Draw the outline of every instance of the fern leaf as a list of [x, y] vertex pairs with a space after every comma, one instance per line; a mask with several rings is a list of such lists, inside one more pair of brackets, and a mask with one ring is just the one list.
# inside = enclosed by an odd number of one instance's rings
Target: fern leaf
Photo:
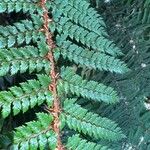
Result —
[[1, 64], [0, 69], [0, 76], [3, 76], [9, 73], [12, 75], [16, 74], [18, 72], [23, 73], [27, 71], [28, 69], [31, 74], [33, 71], [37, 71], [38, 72], [42, 70], [43, 69], [45, 69], [45, 72], [49, 73], [50, 71], [50, 65], [48, 60], [43, 58], [47, 55], [48, 49], [45, 44], [45, 43], [40, 42], [39, 44], [38, 42], [39, 47], [40, 48], [38, 48], [31, 46], [22, 47], [17, 49], [17, 48], [4, 49], [0, 49], [0, 60]]
[[60, 34], [64, 34], [66, 35], [73, 40], [74, 39], [78, 42], [80, 42], [85, 45], [89, 48], [91, 48], [95, 50], [96, 51], [104, 52], [110, 54], [114, 56], [122, 55], [122, 54], [121, 50], [117, 47], [116, 46], [113, 42], [104, 37], [100, 36], [94, 32], [87, 30], [84, 28], [76, 24], [73, 24], [69, 19], [65, 17], [61, 17], [58, 21], [57, 23], [55, 19], [56, 24], [56, 28]]
[[79, 96], [81, 95], [81, 96], [86, 98], [91, 99], [98, 101], [102, 101], [108, 103], [114, 103], [119, 101], [119, 99], [116, 92], [110, 87], [108, 87], [102, 84], [100, 84], [94, 81], [90, 81], [84, 80], [78, 75], [76, 75], [74, 71], [71, 68], [67, 67], [69, 68], [62, 68], [61, 76], [63, 80], [60, 80], [59, 83], [58, 87], [60, 92], [63, 91], [67, 93], [70, 92]]
[[[119, 73], [124, 73], [128, 71], [129, 70], [125, 64], [121, 61], [120, 60], [115, 58], [116, 57], [109, 56], [105, 54], [98, 52], [91, 51], [87, 49], [83, 49], [83, 48], [76, 45], [69, 41], [64, 41], [63, 38], [59, 37], [57, 39], [58, 42], [57, 43], [60, 49], [61, 54], [66, 60], [66, 56], [70, 61], [74, 61], [77, 64], [83, 65], [89, 68], [108, 71]], [[63, 43], [60, 42], [62, 41]]]
[[27, 21], [29, 20], [24, 20], [19, 23], [14, 23], [14, 25], [12, 26], [5, 26], [7, 27], [0, 26], [0, 48], [8, 48], [12, 47], [16, 44], [20, 45], [24, 43], [29, 44], [31, 41], [32, 40], [36, 42], [37, 41], [40, 39], [44, 39], [44, 35], [43, 33], [39, 31], [41, 27], [42, 23], [41, 21], [37, 22]]
[[99, 27], [102, 26], [106, 27], [104, 26], [106, 26], [104, 21], [102, 17], [100, 16], [101, 15], [96, 12], [98, 11], [94, 11], [96, 10], [90, 6], [90, 3], [85, 0], [67, 0], [67, 1], [70, 5], [74, 7], [79, 11], [80, 11], [80, 13], [84, 14], [85, 13], [88, 17], [89, 15], [90, 19], [98, 20], [99, 24]]
[[51, 124], [53, 120], [53, 117], [49, 114], [41, 113], [37, 113], [38, 120], [36, 121], [29, 122], [24, 126], [18, 127], [14, 133], [14, 142], [11, 148], [15, 150], [24, 149], [31, 149], [35, 150], [39, 148], [40, 150], [44, 150], [46, 145], [51, 149], [54, 150], [56, 147], [56, 143], [57, 141], [55, 133], [54, 133], [50, 127]]
[[3, 118], [6, 118], [13, 110], [13, 115], [17, 115], [18, 113], [22, 111], [23, 113], [25, 112], [36, 105], [41, 105], [45, 100], [50, 106], [52, 103], [52, 95], [50, 91], [48, 90], [48, 86], [50, 82], [50, 78], [44, 75], [38, 75], [38, 80], [29, 80], [28, 82], [22, 83], [21, 82], [20, 87], [12, 87], [8, 90], [10, 91], [1, 91], [0, 94], [0, 106], [2, 110], [2, 114]]
[[86, 149], [93, 150], [112, 150], [106, 146], [102, 146], [102, 145], [91, 142], [88, 142], [87, 140], [80, 138], [78, 134], [75, 134], [77, 135], [73, 135], [72, 137], [69, 137], [66, 147], [69, 149], [74, 150], [82, 150], [80, 149], [84, 150], [88, 150]]
[[89, 3], [83, 0], [68, 0], [63, 1], [57, 0], [53, 2], [56, 3], [52, 6], [57, 8], [58, 9], [54, 9], [53, 14], [54, 18], [59, 15], [59, 16], [63, 14], [64, 16], [69, 18], [69, 19], [77, 24], [80, 24], [81, 26], [98, 34], [101, 36], [103, 35], [107, 35], [105, 27], [105, 24], [102, 18], [93, 8], [89, 7]]
[[27, 13], [28, 12], [32, 13], [36, 11], [38, 11], [42, 8], [40, 6], [39, 8], [38, 1], [39, 0], [34, 0], [30, 1], [26, 0], [27, 1], [19, 0], [8, 0], [10, 1], [6, 0], [2, 0], [4, 1], [0, 2], [0, 13], [6, 12], [10, 13], [14, 11], [17, 12], [21, 11], [22, 9], [23, 13]]
[[89, 112], [85, 109], [76, 104], [73, 103], [77, 100], [75, 99], [66, 99], [64, 103], [64, 114], [66, 121], [67, 124], [69, 128], [79, 132], [81, 132], [86, 135], [88, 135], [95, 138], [95, 139], [99, 139], [100, 138], [115, 141], [117, 141], [125, 137], [120, 128], [116, 126], [118, 125], [117, 124], [110, 120], [106, 118], [103, 118], [98, 115], [91, 112]]

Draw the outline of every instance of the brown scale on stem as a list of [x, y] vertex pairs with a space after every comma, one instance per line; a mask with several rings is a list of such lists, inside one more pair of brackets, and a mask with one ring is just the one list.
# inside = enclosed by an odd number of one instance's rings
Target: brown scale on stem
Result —
[[61, 111], [60, 107], [60, 103], [59, 98], [57, 94], [57, 84], [58, 74], [55, 69], [55, 59], [53, 53], [54, 49], [56, 46], [53, 40], [53, 36], [51, 32], [50, 32], [48, 27], [50, 22], [52, 22], [52, 18], [51, 20], [48, 15], [48, 11], [46, 7], [46, 1], [48, 0], [41, 0], [41, 7], [42, 7], [44, 11], [43, 16], [44, 23], [42, 31], [45, 33], [46, 38], [48, 47], [49, 47], [49, 51], [46, 57], [51, 63], [51, 70], [50, 74], [52, 82], [51, 83], [49, 86], [49, 90], [52, 92], [54, 100], [53, 107], [47, 110], [53, 115], [54, 119], [53, 124], [52, 122], [52, 127], [57, 136], [57, 146], [56, 150], [64, 150], [64, 146], [62, 145], [61, 138], [60, 127], [60, 123], [59, 116]]

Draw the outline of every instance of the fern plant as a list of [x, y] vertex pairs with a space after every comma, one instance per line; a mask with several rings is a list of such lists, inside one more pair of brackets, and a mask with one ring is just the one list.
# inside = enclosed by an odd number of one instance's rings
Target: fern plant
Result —
[[0, 76], [20, 74], [27, 73], [36, 75], [35, 79], [31, 79], [18, 85], [11, 87], [5, 91], [0, 91], [0, 97], [1, 119], [6, 120], [10, 115], [18, 117], [18, 114], [23, 114], [38, 106], [44, 105], [43, 112], [36, 113], [37, 119], [26, 123], [25, 124], [10, 131], [8, 136], [4, 134], [1, 135], [2, 139], [9, 138], [11, 142], [7, 145], [7, 149], [50, 149], [54, 150], [71, 149], [99, 149], [97, 150], [112, 149], [105, 145], [101, 144], [97, 141], [103, 140], [114, 141], [118, 141], [125, 137], [120, 127], [114, 121], [99, 115], [87, 109], [83, 108], [80, 104], [80, 99], [95, 101], [112, 105], [120, 100], [116, 91], [111, 87], [95, 81], [83, 76], [81, 72], [85, 70], [93, 70], [98, 72], [102, 71], [106, 73], [108, 72], [122, 74], [128, 72], [129, 70], [125, 63], [119, 59], [123, 54], [121, 51], [109, 37], [106, 30], [106, 26], [102, 18], [90, 5], [86, 0], [56, 0], [52, 1], [40, 0], [3, 0], [0, 4], [0, 13], [9, 14], [13, 12], [18, 13], [23, 13], [26, 19], [21, 20], [12, 24], [4, 26], [0, 25]]

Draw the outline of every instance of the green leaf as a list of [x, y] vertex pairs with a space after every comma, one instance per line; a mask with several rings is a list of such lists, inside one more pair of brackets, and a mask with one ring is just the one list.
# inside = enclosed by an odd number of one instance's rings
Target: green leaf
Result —
[[22, 83], [21, 82], [20, 87], [12, 87], [8, 90], [10, 91], [1, 91], [0, 94], [0, 106], [2, 109], [2, 114], [3, 118], [6, 118], [11, 112], [11, 107], [12, 105], [13, 115], [16, 115], [22, 111], [23, 113], [29, 110], [29, 108], [33, 108], [36, 105], [40, 105], [44, 102], [46, 101], [50, 107], [52, 104], [52, 99], [53, 101], [52, 94], [48, 89], [48, 85], [50, 84], [50, 80], [48, 76], [42, 75], [38, 75], [38, 80], [29, 80], [28, 82]]
[[79, 135], [75, 134], [77, 135], [73, 135], [71, 138], [70, 136], [67, 142], [67, 146], [66, 144], [67, 149], [75, 150], [79, 149], [77, 150], [82, 150], [80, 149], [84, 150], [88, 150], [86, 149], [93, 150], [112, 150], [106, 146], [105, 146], [91, 142], [89, 142], [86, 140], [79, 137]]
[[113, 88], [105, 86], [105, 85], [97, 83], [99, 82], [83, 80], [79, 75], [75, 74], [75, 73], [72, 68], [67, 67], [69, 68], [63, 68], [62, 66], [61, 75], [61, 76], [63, 80], [60, 80], [59, 83], [58, 88], [60, 92], [64, 92], [68, 94], [70, 91], [72, 94], [76, 94], [77, 96], [81, 96], [80, 95], [85, 98], [91, 99], [97, 101], [102, 101], [106, 103], [115, 103], [119, 101], [119, 99], [116, 92]]
[[[12, 146], [15, 149], [22, 149], [26, 148], [31, 149], [35, 149], [35, 150], [39, 148], [41, 149], [45, 149], [45, 147], [48, 143], [49, 145], [49, 146], [54, 148], [54, 145], [56, 145], [56, 136], [52, 130], [50, 128], [49, 130], [49, 126], [52, 122], [53, 120], [53, 117], [49, 114], [41, 113], [37, 113], [38, 120], [36, 121], [29, 122], [24, 126], [19, 127], [15, 129], [14, 136], [14, 142]], [[49, 143], [49, 138], [53, 139], [53, 142]], [[48, 137], [46, 136], [49, 135]]]
[[64, 101], [64, 116], [67, 124], [69, 128], [89, 136], [92, 138], [93, 137], [96, 139], [104, 139], [113, 141], [117, 141], [123, 139], [121, 138], [125, 138], [125, 135], [122, 133], [121, 128], [117, 127], [117, 124], [114, 122], [108, 119], [103, 117], [103, 118], [101, 117], [97, 114], [95, 114], [83, 108], [79, 105], [73, 103], [77, 100], [75, 99], [68, 99]]

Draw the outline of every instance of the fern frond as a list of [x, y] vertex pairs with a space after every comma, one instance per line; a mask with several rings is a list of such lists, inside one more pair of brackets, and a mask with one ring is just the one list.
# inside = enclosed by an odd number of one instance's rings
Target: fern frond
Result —
[[28, 122], [24, 127], [24, 125], [15, 129], [14, 136], [13, 144], [11, 148], [15, 150], [24, 149], [30, 149], [35, 150], [39, 148], [40, 150], [44, 150], [46, 148], [46, 144], [49, 149], [55, 149], [56, 147], [56, 143], [57, 141], [55, 133], [53, 131], [50, 126], [53, 120], [53, 117], [49, 114], [41, 113], [37, 113], [37, 116], [38, 120], [36, 121]]
[[32, 40], [36, 42], [37, 41], [40, 39], [44, 39], [44, 33], [40, 32], [40, 28], [42, 27], [42, 22], [39, 20], [38, 22], [34, 22], [26, 20], [24, 20], [19, 23], [14, 23], [14, 25], [12, 26], [5, 26], [7, 27], [0, 26], [0, 48], [9, 48], [14, 46], [15, 44], [20, 45], [24, 43], [29, 44], [31, 41]]
[[75, 99], [66, 99], [64, 103], [64, 116], [67, 124], [69, 128], [79, 132], [81, 132], [86, 135], [88, 135], [95, 138], [95, 139], [99, 139], [100, 138], [115, 141], [117, 141], [125, 137], [120, 128], [116, 126], [118, 125], [117, 124], [110, 120], [106, 118], [103, 118], [98, 115], [88, 111], [80, 106], [80, 105], [73, 103], [77, 100]]
[[38, 48], [31, 46], [22, 47], [17, 49], [17, 48], [4, 49], [0, 49], [0, 76], [3, 76], [9, 73], [12, 75], [16, 74], [18, 72], [23, 73], [29, 70], [29, 73], [31, 73], [34, 71], [40, 72], [43, 68], [45, 71], [45, 72], [49, 73], [50, 69], [50, 65], [48, 60], [45, 58], [44, 58], [48, 52], [48, 48], [46, 47], [45, 43], [39, 42], [38, 44]]
[[93, 8], [89, 7], [89, 3], [83, 0], [68, 0], [63, 1], [57, 0], [53, 2], [55, 3], [53, 7], [55, 7], [58, 9], [52, 9], [54, 10], [53, 13], [54, 17], [59, 15], [59, 16], [63, 14], [64, 16], [69, 18], [69, 19], [77, 24], [79, 24], [83, 27], [96, 33], [100, 35], [100, 36], [107, 35], [105, 27], [106, 26], [103, 20], [103, 19]]
[[29, 80], [28, 82], [22, 83], [21, 82], [20, 87], [16, 87], [16, 86], [10, 88], [9, 91], [1, 91], [0, 94], [0, 106], [2, 113], [3, 118], [6, 118], [13, 110], [13, 115], [17, 115], [18, 113], [22, 111], [23, 113], [25, 112], [36, 105], [41, 105], [45, 100], [50, 106], [52, 103], [52, 95], [50, 91], [48, 89], [48, 85], [50, 84], [50, 80], [48, 76], [42, 75], [38, 75], [38, 80]]
[[29, 11], [31, 13], [32, 13], [41, 9], [41, 7], [39, 7], [38, 2], [39, 2], [38, 0], [34, 0], [30, 1], [31, 0], [24, 0], [26, 1], [22, 0], [2, 0], [4, 1], [0, 2], [0, 13], [8, 12], [9, 13], [14, 12], [12, 11], [18, 12], [22, 10], [25, 14], [26, 13]]
[[[0, 125], [1, 132], [0, 139], [7, 136], [10, 141], [8, 145], [0, 141], [4, 146], [0, 146], [2, 148], [17, 150], [48, 150], [65, 149], [65, 145], [66, 139], [64, 135], [70, 136], [76, 132], [80, 135], [75, 135], [69, 138], [67, 143], [66, 148], [80, 150], [91, 149], [96, 150], [109, 150], [109, 146], [105, 146], [105, 142], [117, 142], [125, 137], [121, 130], [115, 122], [110, 120], [110, 115], [108, 118], [102, 117], [95, 113], [92, 109], [91, 103], [104, 105], [113, 104], [119, 101], [118, 93], [109, 86], [112, 82], [109, 82], [105, 85], [90, 79], [86, 72], [93, 73], [93, 80], [98, 73], [108, 75], [108, 72], [99, 72], [102, 71], [108, 71], [122, 74], [129, 70], [123, 61], [115, 57], [123, 55], [121, 51], [110, 38], [107, 33], [105, 24], [102, 16], [98, 14], [96, 10], [92, 8], [87, 0], [56, 0], [52, 1], [40, 0], [4, 0], [0, 2], [0, 12], [3, 18], [11, 16], [9, 21], [0, 25], [0, 76], [5, 79], [7, 75], [21, 76], [21, 79], [27, 73], [32, 74], [35, 79], [31, 79], [19, 84], [18, 86], [6, 87], [6, 90], [0, 92], [0, 115], [3, 122], [7, 124], [8, 115], [16, 118], [24, 116], [25, 120], [21, 120], [16, 124], [14, 119], [11, 125], [16, 129], [12, 133], [11, 129], [6, 131], [7, 127], [3, 129], [4, 124]], [[45, 103], [49, 106], [44, 108], [50, 113], [37, 113], [37, 121], [34, 120], [23, 125], [25, 121], [29, 121], [28, 114], [33, 120], [32, 111], [37, 111], [36, 106], [44, 105]], [[77, 71], [67, 66], [74, 66], [74, 62]], [[76, 97], [76, 99], [67, 99], [67, 97]], [[12, 134], [12, 140], [9, 136], [9, 130]], [[36, 78], [34, 73], [39, 73]], [[14, 15], [18, 17], [14, 20]], [[73, 63], [68, 64], [69, 60]], [[92, 102], [86, 99], [94, 100]], [[111, 72], [111, 77], [114, 75]], [[78, 103], [77, 99], [81, 100]], [[82, 139], [84, 135], [85, 139]]]
[[60, 80], [59, 82], [58, 89], [59, 87], [60, 91], [63, 91], [67, 93], [70, 92], [79, 96], [81, 95], [82, 97], [98, 101], [102, 101], [108, 103], [115, 103], [119, 101], [119, 99], [116, 92], [115, 92], [113, 88], [105, 86], [105, 85], [97, 83], [99, 82], [83, 80], [79, 75], [75, 74], [75, 73], [72, 69], [68, 67], [69, 68], [62, 68], [61, 75], [61, 76], [63, 80]]
[[78, 42], [80, 42], [85, 45], [89, 48], [91, 48], [95, 50], [96, 51], [104, 52], [114, 56], [122, 55], [122, 54], [121, 50], [117, 47], [116, 46], [113, 42], [104, 37], [100, 36], [94, 32], [87, 30], [84, 28], [76, 24], [72, 23], [69, 19], [65, 17], [61, 17], [56, 23], [56, 19], [54, 17], [56, 24], [56, 28], [60, 34], [64, 34], [66, 35], [73, 40], [74, 39]]
[[88, 150], [86, 149], [93, 150], [112, 150], [106, 146], [102, 146], [102, 145], [91, 142], [88, 142], [87, 140], [80, 138], [78, 134], [77, 135], [73, 135], [73, 136], [68, 138], [67, 145], [65, 146], [69, 149], [74, 150], [82, 150], [80, 149], [84, 150]]
[[93, 19], [92, 18], [99, 21], [99, 26], [106, 26], [104, 21], [102, 17], [101, 18], [100, 14], [98, 14], [95, 10], [95, 9], [90, 6], [90, 2], [89, 4], [86, 0], [67, 0], [67, 1], [71, 6], [75, 8], [79, 11], [80, 11], [80, 13], [84, 14], [84, 13], [91, 18], [89, 19]]
[[129, 70], [125, 64], [121, 61], [118, 59], [117, 59], [114, 57], [98, 52], [91, 51], [85, 48], [85, 49], [69, 41], [70, 40], [64, 41], [62, 37], [61, 35], [61, 37], [57, 37], [57, 43], [60, 49], [60, 52], [64, 59], [68, 58], [70, 61], [74, 61], [77, 64], [83, 65], [89, 68], [108, 71], [119, 73], [124, 73], [128, 71], [130, 71]]

